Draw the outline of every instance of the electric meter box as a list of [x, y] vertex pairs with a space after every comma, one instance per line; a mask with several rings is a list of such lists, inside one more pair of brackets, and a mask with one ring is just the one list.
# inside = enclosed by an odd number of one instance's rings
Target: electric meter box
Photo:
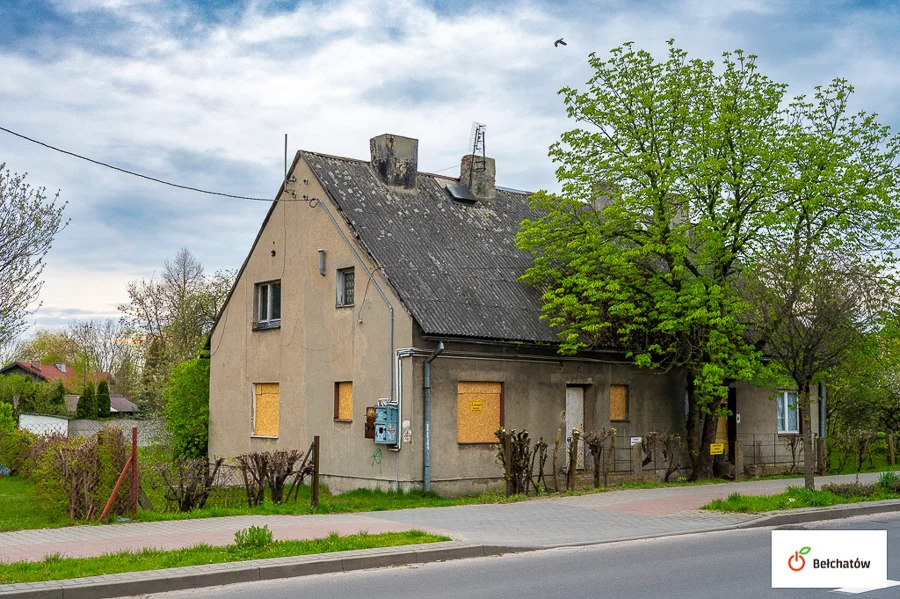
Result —
[[398, 407], [389, 405], [387, 406], [379, 406], [375, 408], [375, 431], [374, 440], [376, 444], [393, 445], [398, 445]]

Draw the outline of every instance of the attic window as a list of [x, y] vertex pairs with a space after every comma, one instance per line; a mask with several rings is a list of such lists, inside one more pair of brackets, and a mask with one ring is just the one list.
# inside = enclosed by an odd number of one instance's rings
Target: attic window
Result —
[[337, 307], [346, 307], [354, 305], [355, 287], [355, 275], [354, 268], [339, 269], [337, 272], [337, 286], [336, 303]]
[[445, 189], [451, 197], [456, 201], [467, 204], [473, 204], [476, 202], [476, 198], [471, 193], [469, 189], [465, 185], [459, 184], [448, 184]]
[[280, 327], [281, 305], [281, 285], [280, 281], [274, 281], [270, 282], [256, 284], [255, 305], [256, 329]]

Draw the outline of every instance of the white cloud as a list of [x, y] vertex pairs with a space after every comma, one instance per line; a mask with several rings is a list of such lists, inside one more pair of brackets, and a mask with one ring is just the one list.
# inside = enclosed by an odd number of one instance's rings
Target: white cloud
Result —
[[[388, 131], [420, 138], [420, 169], [434, 171], [456, 164], [464, 152], [473, 119], [488, 123], [488, 152], [497, 159], [499, 184], [528, 189], [556, 186], [546, 149], [569, 126], [557, 90], [566, 85], [580, 87], [588, 77], [587, 53], [604, 51], [627, 40], [658, 53], [672, 36], [693, 55], [717, 59], [723, 50], [741, 47], [760, 55], [764, 69], [804, 90], [841, 73], [857, 80], [870, 109], [888, 106], [890, 119], [900, 82], [892, 36], [872, 37], [871, 30], [895, 32], [898, 19], [891, 11], [815, 24], [789, 5], [769, 2], [589, 3], [570, 5], [524, 3], [500, 8], [463, 9], [446, 15], [417, 0], [304, 3], [292, 11], [273, 13], [266, 3], [256, 3], [214, 25], [182, 7], [174, 12], [158, 2], [135, 0], [59, 0], [57, 7], [88, 19], [97, 10], [120, 25], [117, 30], [92, 32], [93, 37], [35, 38], [36, 48], [0, 45], [0, 121], [5, 126], [86, 155], [190, 185], [267, 198], [276, 192], [282, 169], [282, 134], [289, 133], [292, 147], [365, 158], [370, 136]], [[51, 253], [43, 296], [45, 310], [74, 308], [98, 314], [113, 314], [128, 281], [147, 274], [186, 244], [209, 269], [239, 267], [260, 223], [266, 206], [190, 194], [121, 175], [5, 137], [0, 137], [0, 158], [17, 171], [29, 170], [32, 182], [62, 189], [74, 221]], [[815, 45], [790, 47], [790, 28], [823, 30]], [[553, 48], [553, 41], [563, 35], [569, 46]]]

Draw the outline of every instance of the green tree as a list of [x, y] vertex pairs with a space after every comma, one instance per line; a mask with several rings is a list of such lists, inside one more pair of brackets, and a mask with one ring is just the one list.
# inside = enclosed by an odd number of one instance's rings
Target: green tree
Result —
[[93, 419], [97, 417], [97, 409], [94, 396], [95, 392], [93, 381], [88, 381], [84, 387], [78, 401], [75, 417], [78, 418], [82, 418]]
[[44, 259], [55, 237], [68, 224], [61, 219], [66, 204], [59, 205], [59, 193], [53, 198], [48, 198], [45, 188], [33, 188], [25, 181], [25, 175], [12, 174], [0, 162], [0, 231], [4, 231], [0, 239], [0, 347], [5, 346], [27, 327], [27, 317], [31, 314], [43, 283], [41, 277], [45, 263]]
[[19, 412], [32, 410], [31, 409], [35, 393], [33, 381], [31, 377], [26, 375], [9, 375], [5, 376], [0, 376], [0, 401], [11, 404], [15, 410]]
[[165, 413], [166, 427], [172, 436], [172, 449], [174, 457], [187, 459], [206, 457], [208, 447], [209, 397], [210, 364], [208, 359], [196, 358], [182, 363], [175, 368], [165, 391], [166, 399]]
[[[539, 192], [531, 200], [540, 217], [523, 222], [517, 243], [536, 257], [522, 280], [543, 289], [544, 315], [560, 334], [562, 352], [613, 346], [623, 347], [640, 367], [684, 370], [688, 402], [687, 439], [694, 479], [712, 475], [710, 448], [729, 385], [737, 379], [762, 383], [779, 374], [763, 366], [762, 353], [773, 327], [753, 319], [755, 312], [744, 290], [758, 261], [805, 226], [806, 246], [815, 250], [827, 247], [855, 257], [898, 231], [888, 217], [896, 213], [891, 191], [895, 143], [871, 117], [862, 117], [851, 125], [856, 138], [849, 157], [834, 145], [850, 136], [816, 136], [825, 115], [838, 120], [846, 117], [845, 106], [819, 99], [829, 107], [822, 116], [801, 97], [784, 109], [785, 87], [758, 72], [754, 57], [739, 51], [725, 54], [719, 71], [711, 61], [691, 60], [670, 41], [669, 58], [661, 62], [627, 44], [611, 51], [608, 61], [591, 54], [594, 73], [585, 92], [562, 89], [569, 117], [585, 126], [567, 132], [551, 148], [562, 193]], [[838, 80], [826, 93], [846, 98], [847, 85]], [[828, 173], [817, 172], [817, 157], [835, 164]], [[865, 222], [870, 217], [880, 230], [866, 239]], [[817, 224], [808, 215], [836, 212], [836, 216]], [[841, 168], [848, 168], [844, 188], [838, 172]], [[853, 199], [837, 197], [852, 188]]]
[[108, 382], [104, 379], [99, 382], [95, 399], [95, 403], [97, 411], [97, 417], [104, 418], [111, 416], [111, 400]]

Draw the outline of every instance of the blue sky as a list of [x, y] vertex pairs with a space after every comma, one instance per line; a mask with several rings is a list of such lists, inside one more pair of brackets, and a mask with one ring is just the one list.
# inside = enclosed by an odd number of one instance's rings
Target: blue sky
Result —
[[[187, 185], [251, 196], [274, 197], [283, 172], [283, 134], [290, 135], [290, 148], [367, 158], [369, 137], [388, 131], [420, 139], [420, 170], [453, 172], [466, 147], [472, 120], [487, 123], [487, 152], [496, 159], [499, 185], [523, 189], [555, 188], [554, 167], [547, 158], [547, 148], [569, 126], [557, 91], [564, 86], [581, 86], [588, 78], [587, 57], [628, 41], [659, 54], [670, 37], [693, 56], [713, 59], [736, 47], [758, 55], [763, 72], [790, 85], [790, 94], [806, 93], [838, 76], [856, 85], [855, 108], [878, 112], [895, 130], [900, 122], [900, 3], [805, 1], [588, 1], [574, 2], [336, 1], [8, 0], [0, 6], [0, 125], [93, 158]], [[265, 213], [266, 205], [180, 191], [110, 171], [38, 147], [0, 132], [0, 161], [13, 171], [29, 173], [30, 183], [61, 191], [71, 223], [49, 253], [41, 307], [34, 319], [36, 327], [55, 327], [77, 318], [116, 316], [128, 281], [149, 276], [182, 246], [189, 247], [209, 270], [239, 267]], [[556, 38], [564, 36], [569, 46], [553, 48]]]

